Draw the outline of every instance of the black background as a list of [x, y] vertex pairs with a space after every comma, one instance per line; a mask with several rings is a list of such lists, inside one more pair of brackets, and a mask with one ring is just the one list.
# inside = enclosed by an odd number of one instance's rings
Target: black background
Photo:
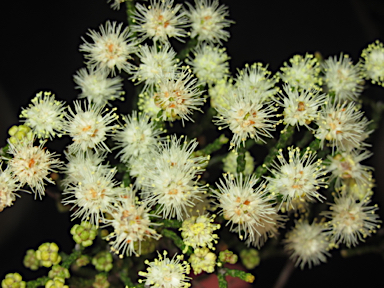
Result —
[[[0, 147], [5, 144], [7, 129], [17, 121], [21, 105], [25, 107], [36, 92], [43, 90], [53, 91], [58, 99], [70, 101], [77, 97], [72, 78], [74, 73], [83, 66], [83, 56], [77, 51], [82, 38], [89, 28], [95, 29], [107, 20], [125, 21], [124, 4], [122, 10], [118, 11], [111, 10], [105, 0], [31, 1], [1, 1], [0, 8], [0, 57]], [[325, 58], [343, 52], [349, 54], [357, 63], [361, 50], [376, 39], [383, 39], [384, 27], [384, 2], [379, 0], [329, 1], [228, 1], [220, 1], [230, 7], [230, 17], [237, 23], [230, 28], [231, 37], [226, 46], [231, 59], [230, 63], [232, 72], [236, 73], [236, 68], [243, 68], [244, 64], [259, 61], [270, 64], [270, 70], [276, 72], [282, 64], [295, 54], [320, 51]], [[26, 249], [31, 248], [36, 249], [43, 241], [56, 241], [62, 250], [69, 252], [73, 246], [69, 232], [70, 226], [68, 213], [59, 214], [56, 210], [54, 202], [49, 196], [40, 201], [34, 201], [32, 196], [20, 191], [21, 198], [16, 201], [14, 207], [5, 209], [0, 215], [0, 278], [3, 279], [6, 273], [18, 271], [29, 280], [37, 276], [21, 266]], [[287, 287], [355, 287], [362, 285], [369, 287], [377, 287], [382, 286], [383, 261], [380, 255], [369, 255], [348, 259], [341, 259], [337, 250], [329, 260], [329, 264], [294, 272]], [[381, 132], [376, 132], [371, 139], [374, 143], [375, 156], [368, 163], [375, 167], [377, 182], [375, 201], [383, 206], [382, 160], [383, 158]], [[255, 272], [258, 279], [258, 287], [270, 287], [285, 263], [285, 259], [265, 261]], [[374, 87], [370, 92], [375, 97], [384, 97], [384, 90]], [[121, 113], [129, 113], [129, 107], [124, 105], [119, 108]], [[127, 99], [132, 88], [128, 84], [127, 88]]]

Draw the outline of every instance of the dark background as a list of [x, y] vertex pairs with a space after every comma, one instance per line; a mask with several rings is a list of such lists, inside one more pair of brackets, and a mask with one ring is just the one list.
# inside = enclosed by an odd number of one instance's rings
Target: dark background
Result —
[[[21, 106], [26, 107], [36, 92], [43, 90], [53, 91], [58, 99], [70, 101], [77, 97], [72, 78], [74, 73], [83, 66], [83, 57], [77, 50], [89, 28], [96, 29], [107, 20], [125, 21], [124, 4], [122, 10], [118, 11], [111, 10], [105, 0], [31, 1], [0, 1], [0, 28], [1, 34], [0, 56], [0, 147], [5, 144], [7, 129], [18, 121]], [[282, 64], [295, 54], [319, 51], [326, 58], [343, 52], [351, 56], [357, 63], [361, 50], [376, 39], [383, 39], [384, 27], [384, 2], [378, 0], [322, 1], [235, 1], [219, 1], [230, 7], [230, 17], [237, 23], [230, 28], [231, 37], [226, 46], [231, 59], [231, 70], [236, 73], [236, 68], [243, 68], [244, 64], [259, 61], [270, 64], [270, 70], [276, 72]], [[42, 242], [55, 241], [63, 251], [69, 252], [73, 246], [69, 232], [70, 226], [68, 213], [58, 213], [53, 199], [47, 196], [41, 201], [34, 201], [32, 196], [20, 191], [21, 198], [17, 200], [12, 208], [6, 208], [0, 215], [0, 279], [3, 279], [6, 273], [18, 271], [28, 280], [37, 277], [39, 271], [35, 274], [20, 266], [26, 250], [30, 248], [36, 249]], [[369, 255], [342, 260], [336, 250], [329, 260], [329, 264], [294, 272], [287, 287], [354, 287], [361, 285], [368, 287], [382, 286], [383, 261], [380, 255]], [[377, 180], [376, 194], [374, 201], [383, 207], [383, 169], [381, 164], [383, 159], [381, 129], [375, 133], [370, 140], [374, 143], [375, 156], [369, 160], [369, 165], [374, 166]], [[285, 262], [285, 258], [265, 261], [256, 271], [259, 287], [271, 287]], [[384, 90], [375, 87], [369, 90], [373, 97], [384, 97]], [[121, 105], [120, 113], [130, 112], [128, 105]], [[127, 99], [133, 89], [127, 84]]]

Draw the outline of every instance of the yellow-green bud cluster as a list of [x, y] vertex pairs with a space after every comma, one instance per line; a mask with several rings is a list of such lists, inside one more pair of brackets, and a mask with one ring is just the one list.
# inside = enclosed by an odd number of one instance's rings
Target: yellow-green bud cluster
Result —
[[82, 267], [87, 265], [91, 262], [90, 261], [89, 257], [85, 255], [81, 255], [78, 259], [76, 259], [75, 263], [78, 267]]
[[45, 288], [69, 288], [69, 286], [67, 285], [65, 285], [65, 279], [60, 277], [55, 277], [52, 281], [52, 279], [46, 282]]
[[22, 288], [26, 287], [26, 282], [24, 281], [22, 281], [22, 276], [18, 273], [9, 273], [4, 277], [6, 278], [2, 280], [1, 285], [2, 288]]
[[37, 251], [36, 252], [36, 256], [39, 261], [40, 259], [40, 265], [48, 268], [52, 266], [53, 265], [57, 264], [61, 261], [61, 257], [58, 253], [59, 249], [57, 245], [58, 244], [52, 243], [54, 242], [50, 243], [46, 242], [39, 246]]
[[13, 125], [8, 131], [8, 132], [11, 137], [9, 138], [9, 142], [13, 144], [16, 144], [25, 139], [29, 140], [33, 138], [33, 133], [31, 130], [31, 128], [25, 125], [18, 125], [20, 126]]
[[70, 274], [68, 269], [63, 267], [59, 265], [53, 265], [51, 269], [48, 274], [48, 277], [53, 279], [56, 278], [62, 278], [66, 279], [70, 277]]
[[110, 285], [110, 283], [109, 283], [106, 275], [102, 274], [99, 274], [95, 276], [95, 280], [92, 285], [92, 287], [97, 288], [108, 288]]
[[26, 254], [23, 260], [23, 263], [25, 267], [30, 269], [34, 271], [38, 269], [40, 266], [40, 262], [36, 255], [36, 251], [32, 249], [28, 249]]
[[103, 271], [107, 272], [111, 270], [113, 266], [112, 262], [113, 262], [112, 254], [107, 251], [101, 251], [93, 257], [92, 262], [92, 263], [98, 271], [103, 272]]
[[195, 249], [193, 254], [190, 256], [189, 261], [190, 262], [193, 269], [195, 275], [199, 274], [203, 271], [204, 271], [208, 273], [213, 273], [215, 268], [216, 262], [216, 255], [207, 248], [198, 248], [196, 249]]
[[250, 270], [255, 268], [255, 267], [259, 265], [260, 261], [260, 257], [258, 252], [256, 249], [250, 248], [252, 249], [245, 249], [240, 252], [240, 256], [243, 264], [246, 268]]
[[80, 225], [76, 224], [71, 228], [70, 232], [73, 236], [74, 241], [78, 244], [83, 245], [81, 246], [86, 247], [91, 246], [97, 234], [97, 230], [90, 222], [83, 221]]
[[238, 256], [231, 251], [227, 250], [223, 251], [222, 250], [219, 254], [219, 261], [225, 263], [235, 264], [237, 262], [238, 258]]

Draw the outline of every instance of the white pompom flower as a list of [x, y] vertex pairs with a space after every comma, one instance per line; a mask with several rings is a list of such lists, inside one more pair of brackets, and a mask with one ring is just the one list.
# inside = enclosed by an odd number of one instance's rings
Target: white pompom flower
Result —
[[357, 201], [353, 196], [344, 193], [343, 195], [335, 197], [335, 203], [330, 204], [330, 211], [326, 211], [323, 213], [329, 220], [326, 224], [327, 230], [328, 228], [327, 234], [333, 242], [337, 245], [341, 243], [345, 244], [349, 248], [357, 245], [359, 241], [364, 242], [366, 237], [372, 236], [380, 226], [381, 220], [379, 220], [379, 216], [375, 213], [378, 209], [378, 205], [368, 206], [370, 199], [366, 198], [361, 201]]
[[57, 135], [61, 138], [63, 131], [64, 116], [66, 115], [64, 104], [64, 102], [59, 101], [55, 100], [55, 95], [50, 92], [44, 92], [40, 91], [32, 100], [28, 108], [23, 108], [20, 117], [25, 119], [26, 117], [25, 124], [30, 127], [38, 138], [47, 138], [51, 139]]
[[10, 171], [21, 185], [27, 184], [35, 195], [36, 199], [38, 195], [40, 199], [45, 195], [45, 182], [54, 184], [54, 181], [49, 177], [51, 172], [57, 172], [57, 169], [62, 166], [62, 162], [56, 158], [57, 155], [48, 151], [44, 146], [45, 142], [41, 142], [39, 146], [33, 146], [34, 139], [27, 139], [16, 144], [9, 143], [9, 154], [13, 155], [13, 158], [9, 160], [8, 166]]
[[363, 59], [361, 63], [361, 67], [363, 72], [366, 79], [370, 79], [373, 84], [377, 84], [383, 86], [384, 86], [384, 50], [383, 43], [378, 40], [374, 41], [376, 42], [370, 44], [367, 48], [363, 50], [362, 55], [361, 55]]
[[8, 167], [4, 170], [0, 169], [0, 212], [1, 212], [7, 207], [8, 207], [12, 206], [14, 201], [16, 200], [16, 196], [20, 196], [19, 195], [15, 193], [20, 189], [20, 183], [17, 182], [17, 178], [12, 175], [10, 170]]
[[[95, 106], [87, 102], [74, 101], [75, 111], [70, 108], [64, 128], [65, 132], [72, 137], [73, 143], [69, 146], [69, 150], [74, 153], [81, 151], [86, 151], [89, 149], [93, 149], [97, 152], [99, 150], [110, 151], [106, 144], [104, 142], [116, 129], [119, 125], [109, 125], [119, 118], [115, 112], [116, 108], [110, 110], [101, 106]], [[84, 105], [84, 109], [81, 107]]]
[[279, 209], [285, 201], [287, 211], [291, 207], [295, 209], [293, 199], [299, 199], [305, 202], [312, 202], [316, 199], [322, 202], [322, 200], [326, 198], [317, 191], [322, 187], [327, 188], [325, 175], [326, 175], [321, 158], [316, 161], [316, 153], [311, 151], [310, 149], [306, 149], [302, 154], [299, 148], [290, 147], [288, 150], [288, 162], [285, 158], [281, 149], [280, 148], [279, 153], [277, 156], [278, 161], [273, 161], [271, 172], [274, 177], [266, 177], [269, 182], [268, 187], [270, 192], [277, 196], [278, 195], [282, 196], [282, 200]]
[[369, 145], [364, 142], [372, 131], [368, 131], [368, 126], [369, 122], [367, 118], [362, 116], [365, 113], [357, 109], [355, 102], [348, 102], [341, 103], [337, 102], [333, 103], [327, 102], [325, 106], [323, 106], [316, 122], [318, 127], [315, 133], [315, 137], [321, 140], [321, 146], [323, 147], [326, 140], [330, 142], [329, 144], [332, 148], [333, 154], [336, 150], [341, 151], [350, 151], [355, 148], [360, 148]]
[[211, 43], [218, 43], [222, 44], [222, 41], [227, 41], [230, 36], [229, 32], [224, 29], [230, 26], [234, 22], [225, 18], [230, 15], [229, 14], [227, 7], [223, 5], [219, 5], [219, 0], [195, 0], [195, 7], [187, 2], [187, 4], [189, 7], [189, 11], [187, 11], [187, 16], [190, 20], [191, 24], [191, 39], [196, 37], [199, 42], [205, 41]]
[[230, 94], [225, 97], [226, 105], [223, 106], [219, 104], [216, 109], [218, 114], [215, 118], [214, 123], [219, 126], [219, 130], [227, 127], [232, 131], [233, 135], [229, 149], [234, 148], [238, 149], [242, 142], [244, 146], [245, 141], [249, 138], [264, 142], [263, 137], [273, 137], [270, 132], [275, 130], [278, 121], [273, 119], [276, 110], [272, 103], [273, 102], [262, 103], [259, 101], [254, 99], [250, 94], [243, 90], [238, 89], [234, 91], [230, 91]]
[[90, 29], [87, 35], [92, 39], [93, 43], [87, 42], [83, 37], [82, 39], [85, 43], [80, 46], [80, 51], [86, 53], [85, 57], [87, 60], [87, 65], [93, 69], [100, 69], [105, 71], [113, 76], [116, 74], [116, 68], [119, 72], [122, 70], [128, 73], [132, 70], [133, 66], [128, 60], [132, 59], [132, 54], [136, 52], [137, 48], [137, 43], [131, 39], [133, 39], [132, 34], [127, 26], [124, 30], [121, 23], [107, 21], [105, 25], [106, 26], [100, 25], [100, 33]]
[[260, 233], [252, 227], [255, 225], [263, 226], [265, 222], [273, 222], [274, 220], [275, 208], [273, 207], [275, 199], [269, 193], [264, 183], [259, 184], [257, 187], [253, 187], [257, 184], [258, 180], [254, 175], [244, 178], [244, 180], [242, 174], [235, 177], [230, 174], [224, 174], [224, 182], [221, 178], [219, 183], [216, 183], [218, 191], [212, 190], [213, 196], [217, 199], [216, 203], [220, 211], [219, 213], [223, 215], [224, 219], [228, 220], [226, 225], [230, 224], [230, 230], [233, 232], [238, 233], [240, 239], [245, 239], [249, 238], [251, 242], [256, 241], [255, 238]]
[[174, 255], [172, 259], [167, 258], [168, 253], [164, 251], [163, 256], [158, 252], [158, 258], [151, 262], [145, 259], [144, 263], [148, 265], [147, 272], [140, 271], [138, 275], [146, 278], [146, 280], [139, 279], [139, 283], [145, 282], [145, 286], [151, 287], [172, 288], [187, 288], [192, 285], [188, 282], [192, 279], [187, 276], [190, 272], [190, 266], [187, 261], [183, 261], [183, 255]]
[[324, 84], [326, 84], [327, 90], [335, 94], [336, 101], [343, 101], [347, 100], [352, 101], [356, 101], [361, 93], [363, 89], [363, 80], [361, 74], [359, 65], [353, 65], [352, 61], [348, 55], [341, 54], [339, 58], [335, 57], [330, 57], [322, 63], [324, 71]]
[[132, 27], [132, 31], [136, 32], [142, 39], [151, 38], [155, 44], [158, 41], [162, 43], [167, 43], [169, 38], [175, 38], [178, 40], [183, 42], [183, 38], [187, 36], [187, 32], [183, 29], [188, 26], [188, 19], [182, 5], [180, 4], [173, 5], [175, 1], [171, 0], [151, 0], [150, 5], [146, 6], [136, 2], [136, 8], [133, 17], [135, 23]]
[[285, 245], [284, 248], [291, 256], [289, 257], [296, 261], [295, 267], [299, 265], [302, 270], [307, 264], [310, 269], [314, 265], [319, 265], [322, 261], [324, 264], [327, 260], [327, 256], [331, 256], [328, 251], [330, 248], [331, 243], [327, 240], [327, 236], [324, 230], [324, 225], [316, 223], [309, 224], [308, 221], [300, 220], [295, 223], [294, 228], [286, 234], [286, 238], [284, 240]]
[[126, 93], [123, 90], [123, 79], [119, 77], [108, 78], [108, 73], [104, 70], [98, 70], [82, 68], [77, 73], [74, 77], [74, 82], [78, 85], [74, 88], [81, 89], [82, 93], [79, 94], [79, 98], [87, 98], [89, 102], [91, 102], [99, 106], [103, 106], [109, 102], [118, 99], [122, 100], [125, 98], [121, 97]]
[[326, 94], [321, 94], [317, 89], [304, 90], [298, 91], [297, 89], [293, 89], [290, 85], [284, 85], [283, 89], [285, 93], [284, 94], [280, 93], [280, 98], [275, 100], [278, 104], [284, 108], [284, 123], [287, 125], [295, 126], [299, 129], [300, 126], [304, 126], [310, 130], [315, 130], [309, 126], [311, 122], [318, 118], [319, 111], [319, 107], [323, 105], [327, 99]]

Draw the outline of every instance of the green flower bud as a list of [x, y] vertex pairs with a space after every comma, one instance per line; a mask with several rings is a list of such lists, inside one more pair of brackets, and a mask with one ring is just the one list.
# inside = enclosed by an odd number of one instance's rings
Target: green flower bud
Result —
[[97, 229], [89, 222], [82, 221], [80, 225], [76, 224], [71, 228], [70, 232], [73, 236], [74, 241], [78, 244], [83, 245], [81, 246], [86, 247], [91, 246], [97, 234]]
[[45, 284], [45, 288], [69, 288], [69, 286], [67, 285], [65, 285], [65, 280], [64, 278], [56, 277], [52, 280], [50, 280]]
[[234, 264], [237, 262], [238, 258], [238, 256], [231, 251], [227, 250], [223, 251], [222, 250], [219, 254], [219, 260], [224, 263], [229, 262], [227, 263]]
[[110, 283], [109, 283], [106, 275], [102, 274], [99, 274], [95, 276], [95, 281], [92, 286], [92, 287], [97, 288], [108, 288], [110, 285]]
[[112, 262], [113, 262], [112, 254], [107, 251], [101, 251], [93, 257], [92, 262], [92, 263], [98, 271], [104, 272], [103, 271], [107, 272], [111, 270], [113, 266]]
[[255, 268], [255, 267], [259, 265], [260, 261], [260, 259], [258, 251], [256, 249], [250, 248], [252, 249], [245, 249], [240, 252], [240, 256], [243, 264], [246, 268], [250, 270]]
[[53, 265], [57, 264], [61, 261], [61, 257], [58, 253], [59, 249], [56, 243], [47, 243], [49, 242], [41, 244], [36, 252], [36, 256], [39, 261], [40, 259], [40, 264], [45, 267], [49, 268]]
[[69, 270], [59, 265], [53, 265], [51, 269], [48, 274], [48, 277], [53, 279], [57, 277], [66, 279], [67, 278], [71, 277], [70, 276]]
[[74, 269], [88, 265], [90, 262], [90, 258], [86, 255], [82, 255], [77, 259], [76, 260], [74, 264], [74, 265], [78, 266]]
[[40, 263], [39, 259], [37, 259], [36, 253], [33, 249], [29, 249], [26, 254], [23, 260], [23, 262], [24, 266], [34, 271], [38, 269], [40, 265]]
[[26, 282], [24, 281], [22, 281], [22, 276], [18, 273], [9, 273], [6, 275], [4, 280], [2, 280], [1, 285], [2, 288], [25, 288], [26, 286]]
[[8, 131], [8, 133], [10, 136], [14, 136], [17, 131], [18, 131], [18, 126], [15, 125], [11, 127]]

